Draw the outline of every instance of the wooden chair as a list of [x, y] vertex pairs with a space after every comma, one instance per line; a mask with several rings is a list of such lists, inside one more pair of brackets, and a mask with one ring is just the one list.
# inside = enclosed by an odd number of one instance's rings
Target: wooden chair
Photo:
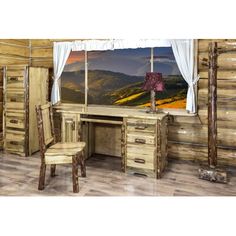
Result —
[[74, 194], [79, 192], [78, 174], [78, 166], [80, 163], [81, 169], [81, 173], [82, 177], [86, 177], [86, 170], [84, 160], [84, 154], [85, 142], [65, 143], [60, 142], [55, 144], [55, 137], [53, 121], [53, 116], [52, 107], [50, 103], [49, 103], [45, 105], [40, 105], [36, 106], [37, 121], [39, 142], [40, 148], [41, 162], [39, 180], [38, 189], [43, 191], [45, 181], [46, 165], [51, 165], [51, 177], [55, 177], [56, 164], [72, 164], [72, 170], [73, 190]]

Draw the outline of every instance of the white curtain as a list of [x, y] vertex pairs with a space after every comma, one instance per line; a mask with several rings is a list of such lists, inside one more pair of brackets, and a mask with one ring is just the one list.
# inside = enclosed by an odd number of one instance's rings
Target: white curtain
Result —
[[195, 86], [199, 78], [199, 76], [194, 74], [194, 40], [192, 39], [186, 39], [184, 40], [170, 40], [170, 41], [176, 61], [180, 71], [183, 77], [188, 84], [187, 99], [186, 110], [190, 112], [191, 113], [196, 113], [196, 103]]
[[153, 39], [141, 39], [137, 40], [133, 39], [112, 39], [110, 40], [78, 40], [73, 42], [72, 45], [72, 51], [80, 51], [85, 50], [87, 51], [102, 50], [126, 49], [129, 48], [131, 49], [134, 48], [142, 48], [163, 47], [169, 47], [171, 46], [169, 41], [167, 40]]
[[62, 42], [58, 43], [54, 43], [53, 48], [53, 57], [54, 75], [53, 80], [54, 80], [52, 88], [51, 99], [52, 104], [55, 104], [60, 101], [60, 97], [59, 80], [62, 73], [65, 65], [70, 53], [72, 48], [72, 44], [69, 42]]
[[72, 51], [80, 51], [84, 50], [88, 51], [107, 50], [112, 50], [114, 49], [113, 44], [113, 40], [77, 40], [79, 41], [74, 41], [72, 44]]
[[118, 39], [113, 41], [114, 45], [114, 49], [136, 48], [145, 48], [162, 47], [169, 47], [171, 46], [169, 41], [168, 40], [154, 39], [141, 39], [137, 40], [133, 39]]

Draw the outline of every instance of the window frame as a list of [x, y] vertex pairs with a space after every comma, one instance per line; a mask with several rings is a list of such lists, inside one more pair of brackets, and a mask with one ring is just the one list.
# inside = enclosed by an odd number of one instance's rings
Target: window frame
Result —
[[[84, 60], [85, 68], [84, 66], [85, 74], [85, 85], [84, 92], [85, 96], [84, 103], [79, 103], [73, 104], [74, 103], [69, 103], [67, 104], [72, 104], [76, 106], [81, 107], [83, 107], [86, 111], [87, 107], [110, 107], [115, 109], [124, 108], [132, 109], [141, 110], [145, 111], [146, 108], [140, 108], [136, 106], [122, 106], [122, 107], [111, 105], [106, 105], [88, 104], [88, 89], [89, 91], [88, 84], [88, 51], [84, 50], [84, 54], [85, 62]], [[179, 116], [177, 115], [184, 116], [197, 116], [198, 114], [198, 82], [195, 87], [196, 108], [196, 113], [190, 113], [186, 111], [186, 109], [165, 108], [158, 108], [159, 111], [170, 114], [170, 115], [174, 115]], [[194, 40], [194, 76], [197, 76], [198, 72], [198, 40]], [[150, 59], [150, 71], [153, 72], [154, 64], [154, 48], [150, 48], [151, 52]], [[61, 80], [59, 80], [60, 82], [60, 94], [62, 94], [61, 91]], [[64, 105], [65, 103], [60, 102]]]

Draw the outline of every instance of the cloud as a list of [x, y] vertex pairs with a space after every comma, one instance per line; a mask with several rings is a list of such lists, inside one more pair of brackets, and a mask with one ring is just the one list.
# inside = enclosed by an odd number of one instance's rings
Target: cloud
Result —
[[66, 63], [68, 66], [68, 64], [72, 64], [76, 62], [84, 62], [84, 52], [82, 51], [72, 51], [70, 54], [68, 59]]

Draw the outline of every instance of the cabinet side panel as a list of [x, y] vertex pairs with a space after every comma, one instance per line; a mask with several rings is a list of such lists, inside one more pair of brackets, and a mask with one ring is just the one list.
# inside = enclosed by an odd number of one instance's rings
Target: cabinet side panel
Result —
[[29, 72], [29, 154], [31, 154], [39, 150], [39, 145], [37, 131], [38, 133], [37, 126], [37, 122], [36, 117], [35, 106], [47, 103], [48, 91], [48, 69], [44, 68], [29, 67]]

